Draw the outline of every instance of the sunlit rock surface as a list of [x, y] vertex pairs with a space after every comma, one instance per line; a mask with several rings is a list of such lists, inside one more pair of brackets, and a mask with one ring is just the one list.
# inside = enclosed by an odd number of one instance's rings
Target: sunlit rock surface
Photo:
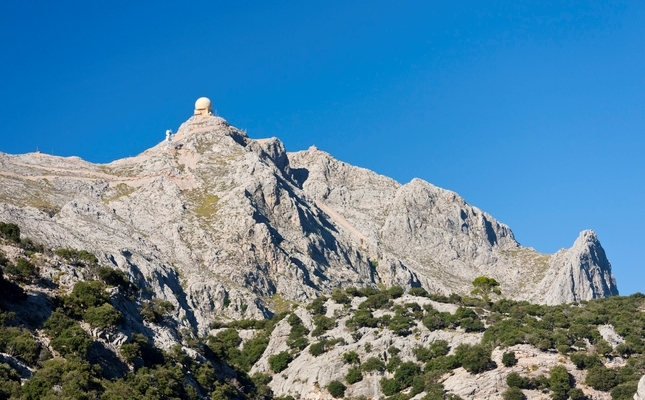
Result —
[[[196, 114], [182, 125], [176, 135], [139, 155], [105, 164], [93, 164], [74, 157], [63, 158], [37, 153], [21, 155], [0, 154], [0, 221], [18, 223], [24, 235], [51, 248], [67, 247], [92, 251], [103, 263], [125, 271], [132, 281], [152, 294], [175, 304], [175, 317], [180, 326], [193, 327], [204, 333], [216, 315], [234, 318], [271, 316], [278, 302], [286, 300], [305, 301], [338, 287], [378, 285], [422, 286], [432, 293], [469, 293], [473, 279], [483, 274], [497, 279], [505, 296], [551, 304], [618, 295], [611, 267], [594, 232], [584, 230], [571, 248], [547, 256], [517, 243], [510, 228], [483, 211], [465, 202], [459, 195], [416, 178], [404, 185], [368, 170], [348, 165], [315, 148], [288, 154], [279, 139], [253, 140], [218, 116]], [[372, 390], [366, 382], [365, 394]]]

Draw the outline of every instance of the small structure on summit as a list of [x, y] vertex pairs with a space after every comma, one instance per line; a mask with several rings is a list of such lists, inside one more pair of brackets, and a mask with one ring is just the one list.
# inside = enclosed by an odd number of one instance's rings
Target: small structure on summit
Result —
[[166, 137], [165, 142], [166, 144], [169, 148], [172, 147], [172, 138], [173, 134], [172, 130], [168, 129], [167, 131], [166, 129]]
[[212, 115], [212, 107], [210, 99], [209, 99], [205, 97], [201, 97], [195, 102], [195, 106], [194, 115]]

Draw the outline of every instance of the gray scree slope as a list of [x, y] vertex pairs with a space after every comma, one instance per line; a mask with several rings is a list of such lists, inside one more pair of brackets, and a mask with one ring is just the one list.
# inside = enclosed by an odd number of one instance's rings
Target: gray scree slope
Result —
[[267, 316], [283, 299], [302, 301], [339, 287], [376, 285], [422, 286], [432, 293], [468, 293], [473, 279], [481, 274], [496, 278], [507, 297], [551, 304], [618, 295], [610, 264], [593, 230], [582, 232], [572, 247], [547, 256], [517, 243], [510, 228], [451, 192], [417, 179], [403, 185], [368, 170], [348, 165], [315, 148], [288, 154], [279, 139], [252, 140], [217, 116], [193, 116], [181, 126], [170, 145], [165, 141], [139, 155], [105, 164], [93, 164], [76, 157], [63, 158], [43, 154], [9, 155], [0, 153], [0, 220], [19, 224], [25, 235], [53, 248], [67, 247], [93, 251], [104, 263], [126, 271], [133, 281], [156, 296], [175, 303], [177, 319], [206, 333], [208, 324], [217, 314], [234, 318]]

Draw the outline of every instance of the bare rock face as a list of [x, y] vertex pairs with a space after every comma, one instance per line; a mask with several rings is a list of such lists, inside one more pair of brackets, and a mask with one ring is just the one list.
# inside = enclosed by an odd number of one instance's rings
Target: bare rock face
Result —
[[314, 148], [290, 155], [291, 168], [307, 178], [301, 180], [302, 190], [320, 205], [335, 211], [329, 214], [342, 227], [368, 246], [371, 256], [378, 259], [378, 274], [405, 286], [415, 286], [417, 282], [430, 291], [467, 293], [474, 278], [481, 275], [494, 276], [502, 285], [502, 290], [507, 296], [549, 304], [555, 304], [619, 294], [610, 265], [594, 231], [583, 231], [571, 249], [562, 250], [551, 256], [538, 253], [533, 249], [520, 246], [515, 240], [509, 227], [497, 221], [490, 215], [467, 203], [455, 193], [437, 187], [416, 178], [404, 185], [367, 170], [345, 164]]
[[76, 157], [63, 158], [41, 154], [9, 155], [0, 153], [0, 221], [17, 223], [25, 235], [52, 248], [67, 247], [92, 251], [104, 263], [125, 271], [133, 282], [154, 296], [174, 303], [177, 325], [196, 328], [204, 334], [214, 317], [242, 318], [269, 316], [282, 299], [305, 301], [337, 287], [377, 285], [422, 286], [432, 293], [467, 293], [475, 276], [486, 275], [498, 280], [506, 297], [552, 304], [618, 294], [609, 263], [593, 231], [584, 231], [572, 247], [547, 256], [517, 244], [510, 228], [451, 192], [417, 179], [403, 185], [391, 179], [339, 161], [316, 149], [288, 154], [278, 139], [253, 140], [218, 117], [197, 115], [182, 125], [170, 143], [163, 142], [135, 157], [97, 166]]
[[640, 380], [638, 384], [638, 387], [637, 392], [634, 396], [634, 400], [645, 400], [645, 376], [643, 376]]
[[578, 238], [570, 249], [559, 251], [551, 257], [550, 266], [558, 272], [554, 275], [546, 276], [540, 284], [540, 288], [549, 288], [545, 291], [536, 293], [534, 300], [540, 300], [545, 297], [548, 304], [555, 304], [595, 298], [597, 293], [607, 293], [611, 295], [618, 295], [615, 279], [611, 273], [611, 267], [603, 249], [594, 231], [589, 230], [582, 231]]

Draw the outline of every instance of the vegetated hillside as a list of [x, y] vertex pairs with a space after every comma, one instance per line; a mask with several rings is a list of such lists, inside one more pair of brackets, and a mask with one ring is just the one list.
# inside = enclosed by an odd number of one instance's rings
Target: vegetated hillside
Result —
[[507, 297], [550, 305], [619, 294], [610, 264], [595, 233], [584, 230], [571, 247], [548, 256], [516, 242], [510, 228], [456, 194], [418, 179], [402, 184], [368, 170], [346, 164], [315, 148], [289, 154], [277, 138], [253, 140], [218, 116], [193, 116], [180, 127], [177, 134], [140, 154], [106, 164], [93, 164], [76, 157], [57, 157], [40, 153], [17, 155], [0, 154], [0, 220], [20, 225], [24, 234], [50, 248], [84, 249], [94, 254], [101, 263], [119, 269], [138, 287], [175, 306], [179, 329], [197, 329], [203, 336], [214, 317], [225, 315], [233, 319], [270, 317], [277, 309], [280, 298], [305, 303], [336, 288], [389, 286], [422, 287], [434, 294], [469, 294], [471, 281], [482, 274], [496, 279]]
[[[135, 285], [119, 269], [101, 263], [92, 253], [77, 249], [48, 249], [22, 236], [17, 225], [0, 223], [0, 398], [85, 398], [89, 399], [224, 398], [338, 398], [447, 399], [596, 398], [631, 399], [645, 370], [645, 297], [641, 294], [553, 306], [539, 305], [504, 299], [493, 279], [483, 277], [474, 281], [476, 297], [428, 294], [424, 289], [398, 287], [334, 289], [330, 295], [305, 303], [276, 299], [276, 312], [271, 319], [249, 320], [212, 319], [208, 335], [178, 328], [183, 317], [172, 304]], [[161, 349], [154, 343], [177, 343]]]

